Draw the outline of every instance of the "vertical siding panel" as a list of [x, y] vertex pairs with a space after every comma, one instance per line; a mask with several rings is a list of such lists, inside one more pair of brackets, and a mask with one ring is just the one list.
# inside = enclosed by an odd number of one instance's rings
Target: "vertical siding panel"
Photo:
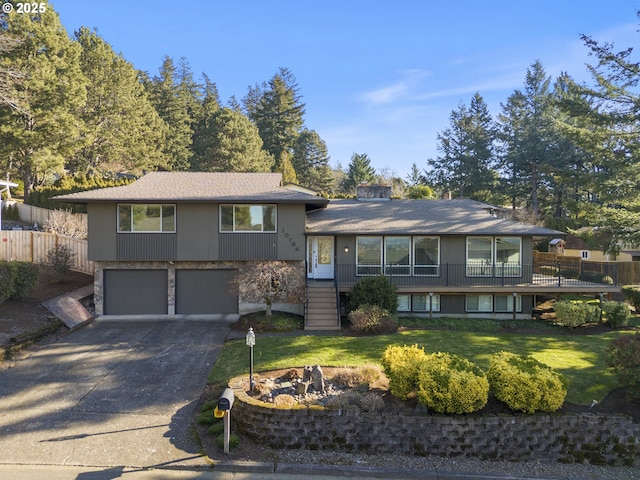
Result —
[[277, 233], [267, 234], [262, 233], [256, 234], [229, 234], [220, 234], [219, 252], [220, 260], [235, 260], [239, 261], [246, 260], [277, 260]]

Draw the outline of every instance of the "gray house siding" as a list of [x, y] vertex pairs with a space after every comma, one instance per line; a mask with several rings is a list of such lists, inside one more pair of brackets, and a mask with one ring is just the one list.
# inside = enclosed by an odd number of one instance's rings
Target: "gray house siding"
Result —
[[219, 260], [219, 240], [218, 236], [219, 222], [219, 211], [218, 204], [204, 204], [191, 203], [187, 204], [177, 204], [177, 260], [184, 261]]
[[89, 219], [89, 259], [96, 261], [235, 261], [258, 260], [305, 260], [305, 239], [304, 235], [305, 215], [305, 207], [301, 204], [279, 204], [277, 211], [277, 233], [219, 233], [219, 203], [180, 203], [176, 205], [176, 233], [117, 233], [117, 203], [112, 203], [88, 205]]

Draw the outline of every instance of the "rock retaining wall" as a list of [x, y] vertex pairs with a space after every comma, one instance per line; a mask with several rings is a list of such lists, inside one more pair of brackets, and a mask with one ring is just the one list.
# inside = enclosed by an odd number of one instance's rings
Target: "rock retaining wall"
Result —
[[282, 409], [247, 396], [248, 377], [238, 377], [229, 382], [236, 395], [231, 417], [234, 428], [257, 443], [275, 448], [322, 450], [326, 449], [350, 452], [397, 453], [414, 455], [473, 456], [483, 459], [517, 461], [529, 459], [542, 459], [566, 462], [619, 465], [640, 465], [640, 426], [627, 416], [605, 416], [593, 414], [517, 414], [505, 416], [487, 415], [441, 415], [437, 414], [365, 413], [355, 406], [335, 410], [317, 406], [299, 406], [289, 409]]

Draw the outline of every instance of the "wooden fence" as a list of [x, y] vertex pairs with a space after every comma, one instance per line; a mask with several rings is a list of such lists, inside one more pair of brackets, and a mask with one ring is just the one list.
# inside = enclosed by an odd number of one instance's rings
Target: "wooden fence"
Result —
[[[31, 224], [37, 224], [41, 226], [45, 224], [54, 210], [47, 209], [12, 201], [7, 201], [2, 203], [6, 205], [6, 206], [17, 205], [19, 216], [21, 221]], [[77, 218], [86, 225], [87, 223], [87, 213], [73, 213], [71, 215]]]
[[94, 275], [94, 265], [92, 261], [88, 260], [87, 247], [87, 241], [67, 237], [55, 234], [35, 231], [13, 231], [0, 231], [0, 261], [22, 261], [34, 263], [40, 263], [45, 260], [49, 251], [59, 246], [67, 246], [75, 253], [73, 270], [91, 275]]
[[635, 262], [631, 261], [625, 262], [592, 262], [583, 260], [579, 257], [559, 255], [552, 253], [540, 252], [534, 251], [534, 263], [537, 265], [551, 265], [558, 266], [562, 269], [575, 270], [579, 271], [586, 270], [590, 272], [596, 272], [598, 268], [593, 268], [598, 265], [615, 265], [617, 272], [617, 283], [620, 285], [636, 285], [640, 284], [640, 262]]

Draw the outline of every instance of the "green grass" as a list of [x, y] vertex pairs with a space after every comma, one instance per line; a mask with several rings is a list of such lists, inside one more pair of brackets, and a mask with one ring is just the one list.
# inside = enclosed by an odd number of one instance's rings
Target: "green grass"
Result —
[[[575, 335], [544, 333], [523, 334], [436, 330], [410, 330], [388, 335], [357, 337], [331, 336], [258, 337], [254, 351], [254, 368], [256, 372], [318, 364], [325, 366], [355, 366], [373, 362], [378, 363], [385, 348], [390, 344], [405, 345], [417, 344], [424, 347], [427, 352], [450, 352], [471, 360], [486, 371], [491, 355], [502, 350], [532, 356], [563, 374], [570, 380], [567, 402], [583, 405], [591, 404], [592, 400], [601, 401], [617, 384], [614, 376], [606, 364], [606, 349], [611, 340], [626, 333], [613, 331], [598, 335]], [[233, 341], [225, 345], [210, 375], [210, 383], [226, 383], [231, 377], [248, 373], [248, 351], [244, 341]]]

